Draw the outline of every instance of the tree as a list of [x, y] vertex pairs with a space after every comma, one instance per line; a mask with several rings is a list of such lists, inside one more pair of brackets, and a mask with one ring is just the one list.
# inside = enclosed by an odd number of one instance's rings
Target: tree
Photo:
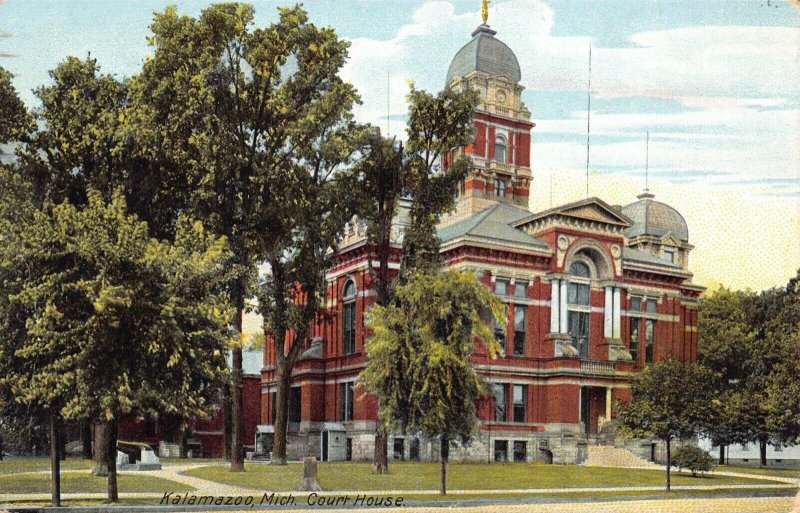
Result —
[[[13, 75], [0, 65], [0, 144], [4, 144], [19, 141], [24, 138], [32, 128], [32, 121], [26, 108], [16, 91], [11, 82]], [[0, 156], [2, 153], [2, 148], [0, 148]]]
[[708, 400], [708, 389], [712, 376], [710, 372], [696, 363], [682, 363], [672, 358], [650, 365], [634, 377], [631, 387], [632, 399], [630, 403], [621, 405], [618, 417], [621, 434], [638, 438], [653, 437], [666, 443], [666, 490], [670, 491], [671, 443], [675, 440], [689, 439], [702, 431], [714, 414], [713, 407]]
[[489, 327], [492, 319], [503, 326], [504, 312], [501, 302], [471, 274], [453, 270], [440, 273], [415, 273], [395, 289], [395, 300], [388, 306], [373, 305], [366, 324], [374, 333], [367, 343], [367, 365], [360, 375], [366, 390], [378, 396], [381, 419], [385, 428], [417, 431], [430, 438], [438, 437], [440, 441], [441, 475], [441, 493], [446, 495], [446, 475], [450, 441], [456, 439], [466, 440], [473, 434], [476, 424], [476, 401], [486, 393], [486, 387], [469, 361], [478, 339], [486, 341], [491, 354], [498, 354], [499, 347]]
[[778, 398], [782, 390], [787, 390], [793, 366], [798, 354], [797, 327], [800, 320], [793, 293], [793, 281], [785, 288], [770, 289], [759, 293], [733, 291], [721, 288], [703, 299], [698, 326], [700, 343], [698, 361], [714, 373], [714, 402], [719, 406], [716, 418], [707, 427], [713, 443], [720, 446], [720, 460], [723, 455], [723, 445], [734, 443], [758, 442], [761, 466], [767, 465], [766, 450], [769, 443], [775, 444], [792, 443], [797, 430], [790, 421], [792, 411], [787, 402]]
[[[15, 278], [15, 287], [3, 304], [2, 318], [24, 319], [24, 327], [7, 322], [0, 338], [0, 387], [21, 404], [46, 405], [54, 433], [62, 419], [101, 418], [110, 425], [109, 444], [96, 450], [108, 454], [108, 492], [110, 501], [118, 500], [115, 462], [117, 421], [121, 415], [155, 410], [178, 414], [203, 414], [211, 404], [226, 372], [224, 358], [230, 314], [226, 296], [217, 289], [225, 277], [227, 254], [224, 239], [206, 233], [201, 224], [180, 218], [174, 244], [149, 238], [147, 225], [128, 213], [121, 193], [115, 194], [107, 204], [98, 191], [89, 191], [86, 207], [78, 208], [67, 202], [35, 211], [30, 223], [8, 233], [9, 246], [2, 253], [3, 270]], [[57, 472], [57, 457], [53, 462], [53, 473]]]
[[[469, 141], [473, 135], [471, 117], [478, 100], [477, 92], [470, 90], [459, 92], [448, 90], [435, 95], [416, 89], [412, 83], [409, 97], [408, 143], [405, 147], [381, 136], [378, 130], [369, 133], [365, 152], [357, 168], [360, 178], [360, 191], [363, 201], [358, 215], [368, 223], [368, 238], [374, 244], [378, 270], [374, 275], [377, 292], [376, 304], [387, 306], [392, 298], [389, 264], [392, 257], [392, 226], [395, 221], [401, 196], [409, 200], [411, 225], [405, 230], [403, 248], [404, 273], [410, 273], [417, 269], [437, 269], [439, 264], [438, 245], [435, 229], [441, 215], [452, 208], [454, 186], [465, 177], [468, 161], [463, 157], [454, 160], [452, 152]], [[380, 473], [388, 472], [387, 435], [379, 420], [376, 427], [375, 450], [373, 460], [373, 472]], [[445, 160], [450, 157], [449, 166]]]
[[438, 270], [440, 266], [439, 241], [436, 235], [436, 227], [444, 213], [452, 209], [457, 184], [465, 178], [469, 163], [467, 157], [453, 158], [453, 152], [471, 141], [474, 135], [472, 116], [479, 97], [477, 91], [469, 90], [461, 92], [446, 89], [435, 96], [422, 90], [418, 90], [412, 85], [408, 98], [410, 105], [407, 133], [408, 137], [405, 164], [408, 168], [407, 190], [412, 200], [409, 215], [409, 225], [404, 232], [401, 280], [417, 271]]
[[[325, 177], [329, 169], [312, 170], [313, 165], [331, 165], [335, 146], [343, 142], [342, 127], [356, 99], [355, 90], [337, 76], [345, 60], [347, 43], [337, 38], [333, 30], [314, 27], [300, 7], [279, 9], [280, 20], [266, 27], [252, 28], [254, 12], [250, 5], [228, 3], [204, 8], [199, 18], [178, 15], [174, 7], [156, 15], [152, 25], [154, 54], [145, 64], [141, 74], [131, 81], [132, 97], [144, 136], [157, 143], [145, 146], [154, 149], [154, 159], [173, 183], [186, 182], [186, 207], [216, 233], [227, 236], [233, 256], [235, 274], [228, 286], [235, 309], [233, 324], [240, 335], [247, 298], [255, 296], [255, 277], [258, 264], [284, 257], [280, 253], [297, 234], [289, 213], [297, 214], [307, 203], [293, 195], [308, 181]], [[241, 407], [241, 346], [233, 346], [233, 379], [231, 387], [231, 470], [243, 470]], [[284, 427], [276, 426], [276, 462], [285, 459]], [[268, 322], [273, 340], [280, 340], [286, 323], [278, 318]], [[279, 302], [293, 302], [294, 289], [280, 285], [273, 289], [282, 295]], [[285, 373], [294, 357], [285, 353], [281, 344], [279, 367]], [[310, 229], [303, 236], [320, 236], [308, 244], [318, 248], [323, 234]], [[286, 405], [285, 389], [280, 387], [278, 402]], [[272, 268], [271, 272], [283, 280], [283, 269]], [[311, 198], [320, 191], [312, 191], [305, 198]], [[326, 224], [319, 216], [313, 221]]]

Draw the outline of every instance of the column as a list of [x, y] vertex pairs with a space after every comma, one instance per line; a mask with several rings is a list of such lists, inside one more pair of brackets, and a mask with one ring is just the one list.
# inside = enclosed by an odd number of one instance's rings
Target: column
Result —
[[607, 422], [611, 420], [611, 415], [612, 393], [612, 388], [607, 386], [606, 391], [605, 417]]
[[551, 294], [550, 317], [550, 333], [558, 333], [560, 328], [559, 318], [560, 308], [560, 287], [559, 280], [551, 280]]
[[612, 334], [612, 338], [617, 339], [617, 340], [621, 339], [621, 289], [618, 287], [613, 287], [613, 313]]
[[567, 290], [568, 284], [567, 280], [560, 280], [560, 333], [564, 334], [568, 333], [567, 312]]
[[604, 315], [604, 337], [609, 338], [612, 336], [613, 330], [613, 318], [614, 314], [613, 307], [613, 288], [608, 286], [604, 288], [605, 292]]

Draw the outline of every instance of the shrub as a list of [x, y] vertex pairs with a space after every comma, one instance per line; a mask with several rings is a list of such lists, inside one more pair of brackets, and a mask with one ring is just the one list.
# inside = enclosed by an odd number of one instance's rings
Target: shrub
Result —
[[690, 470], [693, 477], [697, 477], [698, 472], [706, 472], [715, 468], [715, 461], [714, 457], [698, 447], [689, 445], [683, 445], [676, 449], [672, 456], [672, 466], [682, 469]]

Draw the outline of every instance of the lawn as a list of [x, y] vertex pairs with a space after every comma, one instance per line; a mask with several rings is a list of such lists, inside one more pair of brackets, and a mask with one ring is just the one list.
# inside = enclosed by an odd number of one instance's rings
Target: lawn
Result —
[[[454, 463], [449, 466], [448, 479], [448, 488], [452, 490], [567, 488], [632, 486], [662, 486], [665, 479], [663, 471], [651, 470], [513, 463]], [[385, 490], [431, 491], [439, 489], [439, 463], [421, 462], [398, 462], [390, 466], [391, 473], [387, 475], [376, 475], [372, 473], [371, 463], [337, 463], [319, 463], [318, 468], [320, 485], [327, 490], [357, 490], [362, 491]], [[299, 464], [277, 466], [261, 463], [246, 463], [246, 473], [231, 473], [226, 466], [209, 466], [188, 470], [186, 474], [218, 482], [262, 490], [283, 491], [294, 490], [299, 485], [302, 468]], [[673, 472], [672, 485], [692, 485], [696, 486], [750, 484], [764, 484], [769, 482], [738, 477], [714, 476], [694, 478], [690, 475]]]
[[[0, 460], [0, 476], [12, 473], [49, 471], [50, 467], [50, 460], [46, 457], [33, 457], [7, 458]], [[91, 469], [93, 465], [93, 461], [80, 458], [69, 458], [61, 462], [61, 470], [76, 470]]]
[[800, 468], [767, 468], [749, 467], [725, 465], [720, 465], [714, 469], [720, 471], [769, 476], [786, 477], [800, 479]]
[[[50, 493], [50, 473], [38, 472], [36, 473], [17, 473], [0, 475], [0, 492], [9, 494]], [[118, 486], [120, 493], [130, 492], [155, 493], [160, 493], [168, 491], [192, 491], [191, 487], [165, 479], [146, 475], [127, 475], [118, 475]], [[94, 476], [84, 471], [67, 471], [61, 473], [61, 493], [102, 493], [107, 491], [107, 478]]]

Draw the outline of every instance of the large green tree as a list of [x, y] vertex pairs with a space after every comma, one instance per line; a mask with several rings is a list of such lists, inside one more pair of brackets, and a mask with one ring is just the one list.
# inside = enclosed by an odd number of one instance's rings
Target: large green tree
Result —
[[618, 419], [620, 432], [624, 435], [641, 438], [654, 437], [666, 443], [666, 490], [670, 491], [671, 447], [673, 441], [692, 438], [702, 431], [714, 415], [714, 406], [708, 399], [709, 386], [712, 376], [708, 370], [695, 363], [683, 363], [674, 359], [668, 359], [648, 366], [634, 377], [631, 387], [632, 399], [629, 403], [620, 405]]
[[[6, 233], [0, 263], [9, 286], [7, 298], [0, 303], [3, 335], [0, 339], [0, 387], [18, 403], [46, 407], [55, 434], [62, 419], [100, 418], [110, 424], [111, 434], [108, 446], [96, 449], [109, 455], [108, 482], [109, 500], [118, 500], [115, 463], [116, 423], [121, 415], [157, 411], [189, 416], [208, 412], [225, 375], [225, 353], [230, 315], [227, 296], [218, 289], [225, 276], [228, 255], [224, 239], [206, 233], [201, 224], [179, 219], [174, 244], [149, 238], [148, 225], [129, 213], [121, 193], [114, 194], [108, 203], [99, 191], [90, 191], [82, 208], [66, 202], [55, 206], [48, 202], [31, 216], [30, 222]], [[51, 470], [58, 472], [56, 457]]]
[[755, 442], [759, 445], [761, 465], [766, 465], [767, 444], [786, 444], [794, 441], [798, 429], [788, 419], [792, 418], [791, 402], [783, 398], [781, 391], [790, 390], [787, 386], [798, 357], [798, 326], [800, 322], [793, 280], [787, 287], [770, 289], [757, 293], [746, 291], [733, 291], [722, 287], [703, 298], [698, 324], [699, 338], [699, 350], [698, 361], [714, 373], [714, 402], [717, 406], [717, 417], [708, 425], [708, 431], [714, 443], [720, 446], [720, 460], [723, 455], [723, 444]]
[[[132, 99], [144, 137], [150, 138], [153, 156], [170, 183], [186, 182], [184, 198], [188, 207], [215, 232], [227, 236], [233, 256], [235, 275], [228, 286], [235, 309], [233, 324], [240, 334], [247, 300], [255, 295], [256, 266], [267, 261], [272, 275], [270, 291], [278, 305], [295, 302], [294, 267], [307, 269], [299, 274], [316, 277], [321, 250], [329, 242], [327, 222], [339, 204], [330, 202], [330, 171], [351, 153], [348, 115], [357, 98], [354, 89], [337, 75], [345, 60], [347, 43], [337, 38], [333, 30], [312, 25], [301, 7], [279, 8], [279, 21], [263, 27], [253, 27], [254, 9], [246, 4], [226, 3], [207, 7], [198, 18], [180, 15], [172, 7], [156, 15], [152, 27], [153, 56], [145, 64], [141, 74], [131, 81]], [[231, 470], [243, 470], [241, 407], [241, 345], [233, 347]], [[265, 319], [267, 331], [276, 343], [279, 372], [289, 374], [297, 350], [285, 349], [283, 337], [292, 327], [281, 313], [273, 319]], [[285, 460], [283, 428], [277, 423], [275, 461]], [[306, 249], [301, 257], [285, 254], [302, 246]], [[279, 387], [279, 406], [287, 403], [283, 387]], [[328, 210], [320, 210], [314, 202], [319, 199]], [[312, 296], [308, 309], [316, 306]]]
[[[435, 233], [436, 226], [442, 215], [453, 207], [453, 191], [459, 181], [465, 178], [468, 162], [465, 157], [456, 158], [455, 150], [469, 142], [473, 135], [472, 114], [478, 99], [477, 92], [470, 90], [459, 92], [447, 90], [435, 95], [416, 89], [412, 83], [409, 97], [409, 119], [407, 129], [408, 143], [404, 146], [395, 140], [382, 137], [377, 129], [368, 133], [364, 152], [356, 170], [360, 180], [359, 195], [363, 198], [359, 208], [359, 217], [368, 223], [368, 237], [375, 247], [377, 271], [370, 266], [377, 293], [376, 303], [384, 307], [391, 302], [393, 277], [389, 271], [389, 264], [393, 256], [393, 226], [397, 229], [400, 199], [404, 199], [410, 207], [409, 216], [410, 224], [403, 235], [403, 251], [404, 273], [410, 273], [417, 269], [436, 269], [439, 263], [438, 244]], [[372, 471], [379, 473], [388, 472], [387, 434], [378, 421]]]
[[374, 333], [366, 344], [367, 365], [360, 375], [364, 386], [379, 399], [380, 417], [386, 429], [410, 430], [440, 440], [441, 478], [441, 493], [446, 495], [446, 473], [451, 439], [467, 440], [474, 432], [477, 420], [475, 403], [487, 390], [469, 360], [478, 340], [487, 342], [491, 355], [500, 351], [490, 329], [492, 320], [504, 326], [504, 310], [502, 304], [473, 274], [452, 270], [439, 273], [415, 273], [395, 289], [395, 300], [388, 306], [373, 305], [366, 324]]

